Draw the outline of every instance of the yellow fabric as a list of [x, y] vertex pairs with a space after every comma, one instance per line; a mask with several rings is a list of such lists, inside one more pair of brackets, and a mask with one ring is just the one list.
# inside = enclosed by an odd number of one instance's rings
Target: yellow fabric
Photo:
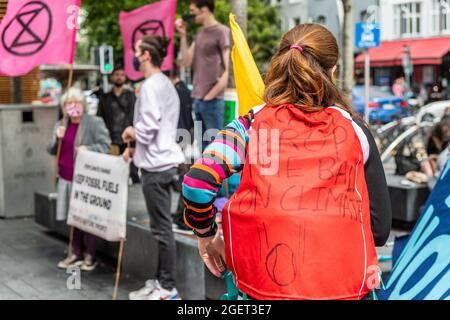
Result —
[[246, 39], [240, 27], [236, 21], [234, 15], [230, 13], [230, 23], [234, 46], [232, 52], [232, 59], [239, 106], [239, 115], [244, 115], [254, 107], [264, 103], [262, 99], [265, 87], [261, 75], [255, 62]]

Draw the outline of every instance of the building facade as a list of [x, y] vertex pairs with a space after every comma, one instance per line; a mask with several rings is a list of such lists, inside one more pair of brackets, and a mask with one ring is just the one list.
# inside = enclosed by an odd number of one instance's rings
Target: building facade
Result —
[[[380, 0], [380, 18], [382, 43], [380, 48], [369, 50], [372, 65], [371, 74], [374, 84], [379, 85], [391, 85], [397, 77], [405, 76], [403, 62], [408, 51], [414, 68], [411, 77], [405, 74], [412, 85], [412, 89], [416, 91], [424, 87], [429, 91], [432, 86], [438, 85], [448, 89], [448, 82], [450, 78], [450, 0]], [[358, 56], [356, 60], [357, 74], [363, 69], [363, 56]]]
[[[298, 24], [308, 22], [313, 22], [325, 25], [336, 37], [341, 44], [342, 34], [343, 10], [341, 0], [271, 0], [271, 4], [278, 8], [282, 22], [282, 30], [287, 31]], [[366, 16], [368, 7], [379, 4], [379, 0], [354, 0], [353, 6], [354, 16], [354, 22], [359, 22], [364, 20]]]
[[[341, 0], [310, 0], [308, 5], [309, 17], [310, 22], [320, 23], [324, 25], [333, 32], [333, 33], [341, 44], [342, 38], [343, 8]], [[364, 21], [367, 15], [367, 9], [371, 6], [379, 4], [379, 0], [353, 0], [353, 13], [354, 23]]]
[[387, 41], [405, 39], [411, 39], [450, 36], [450, 0], [380, 0], [381, 23], [383, 27], [382, 32], [382, 40]]
[[308, 0], [271, 0], [271, 4], [277, 7], [280, 14], [281, 24], [282, 29], [284, 32], [289, 30], [296, 25], [307, 22], [309, 17], [308, 14]]

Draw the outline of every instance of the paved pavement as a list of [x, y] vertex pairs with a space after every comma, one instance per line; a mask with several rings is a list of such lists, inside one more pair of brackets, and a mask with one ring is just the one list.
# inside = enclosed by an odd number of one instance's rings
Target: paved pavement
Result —
[[[382, 257], [388, 257], [392, 255], [393, 246], [394, 242], [396, 236], [400, 236], [405, 235], [410, 233], [410, 229], [401, 228], [393, 228], [390, 235], [388, 240], [385, 246], [377, 248], [377, 253], [379, 258]], [[383, 278], [385, 279], [392, 268], [392, 263], [391, 261], [388, 261], [384, 262], [380, 262], [380, 266], [382, 271], [383, 271]]]
[[[56, 267], [57, 262], [65, 257], [67, 248], [66, 241], [49, 233], [43, 228], [39, 226], [31, 219], [21, 219], [17, 220], [0, 220], [0, 300], [15, 299], [77, 300], [111, 300], [113, 290], [115, 273], [115, 262], [107, 259], [102, 259], [99, 267], [91, 273], [81, 273], [81, 290], [68, 290], [67, 285], [67, 280], [70, 275]], [[127, 299], [128, 291], [138, 289], [143, 284], [132, 279], [122, 277], [121, 284], [118, 294], [118, 299]]]
[[[101, 263], [99, 267], [91, 273], [81, 273], [81, 290], [68, 290], [67, 285], [67, 280], [70, 275], [56, 267], [57, 262], [66, 256], [67, 244], [65, 240], [49, 232], [44, 228], [36, 224], [33, 219], [6, 220], [0, 220], [0, 300], [9, 299], [37, 299], [60, 300], [106, 300], [111, 299], [113, 289], [115, 273], [115, 261], [100, 257]], [[121, 280], [121, 284], [118, 294], [118, 299], [127, 299], [129, 291], [138, 289], [143, 284], [125, 274]], [[129, 213], [129, 219], [144, 224], [148, 224], [148, 217], [144, 212], [145, 207], [139, 199], [139, 193], [136, 193], [136, 201], [135, 208]], [[387, 246], [377, 249], [379, 255], [389, 256], [392, 252], [392, 247], [395, 236], [408, 233], [408, 231], [397, 229], [393, 229]], [[391, 269], [391, 262], [386, 262], [381, 264], [382, 269], [385, 273]], [[175, 208], [176, 201], [174, 198], [173, 209]]]

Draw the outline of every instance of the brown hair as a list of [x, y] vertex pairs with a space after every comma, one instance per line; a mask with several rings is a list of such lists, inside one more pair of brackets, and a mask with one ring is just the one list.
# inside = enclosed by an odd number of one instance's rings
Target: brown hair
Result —
[[151, 57], [151, 63], [157, 67], [161, 67], [165, 58], [167, 54], [167, 49], [170, 42], [169, 38], [151, 35], [145, 35], [142, 39], [140, 46], [139, 46], [142, 52], [148, 51]]
[[211, 13], [214, 13], [215, 9], [215, 0], [190, 0], [189, 2], [190, 4], [194, 4], [196, 7], [200, 9], [204, 7], [207, 7]]
[[443, 120], [442, 120], [432, 128], [430, 136], [435, 138], [439, 140], [442, 144], [442, 150], [446, 149], [450, 142], [450, 121], [449, 121], [445, 119]]
[[[332, 70], [337, 64], [339, 57], [339, 51], [336, 39], [328, 29], [321, 25], [308, 23], [296, 26], [284, 35], [278, 51], [272, 59], [265, 79], [266, 87], [264, 95], [264, 99], [267, 104], [274, 107], [285, 104], [292, 104], [307, 112], [315, 112], [334, 105], [343, 109], [354, 115], [349, 103], [344, 94], [336, 85], [333, 80]], [[302, 48], [290, 48], [293, 46], [299, 46]]]

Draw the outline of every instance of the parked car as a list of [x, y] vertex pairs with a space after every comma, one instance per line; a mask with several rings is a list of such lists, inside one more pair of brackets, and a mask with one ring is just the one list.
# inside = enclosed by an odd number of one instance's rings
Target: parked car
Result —
[[[395, 96], [389, 91], [384, 88], [371, 85], [369, 95], [369, 122], [373, 123], [377, 122], [382, 123], [387, 123], [404, 117], [408, 115], [408, 104], [406, 100]], [[365, 90], [364, 86], [354, 86], [352, 94], [353, 106], [353, 110], [364, 116], [365, 96]]]
[[420, 109], [416, 115], [416, 122], [419, 123], [425, 121], [435, 122], [440, 120], [444, 115], [445, 110], [450, 107], [450, 100], [445, 100], [447, 101], [440, 101], [431, 103], [426, 105], [421, 108]]

